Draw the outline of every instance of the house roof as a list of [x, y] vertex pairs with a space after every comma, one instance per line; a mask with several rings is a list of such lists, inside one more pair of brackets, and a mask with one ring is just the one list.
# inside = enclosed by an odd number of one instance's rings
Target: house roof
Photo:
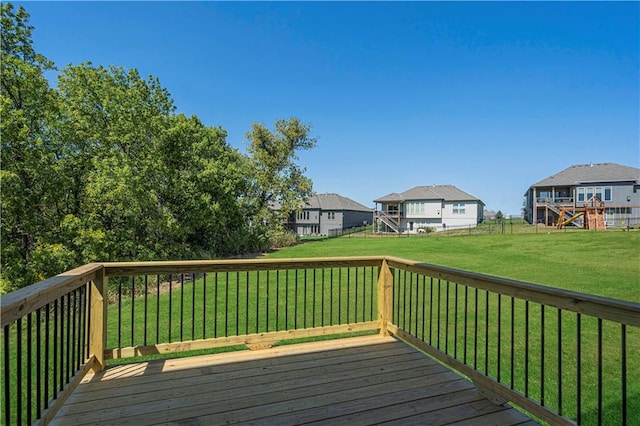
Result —
[[584, 183], [607, 182], [632, 181], [637, 183], [640, 182], [640, 169], [633, 167], [621, 165], [613, 163], [600, 163], [596, 164], [584, 164], [571, 166], [554, 175], [548, 177], [532, 185], [531, 187], [550, 186], [557, 186], [562, 185], [571, 186]]
[[481, 200], [467, 193], [452, 185], [432, 185], [430, 186], [417, 186], [401, 193], [391, 193], [373, 201], [376, 202], [402, 202], [410, 200], [433, 200], [456, 201], [477, 201], [482, 202]]
[[329, 193], [325, 194], [317, 194], [310, 197], [306, 200], [302, 209], [340, 210], [353, 211], [361, 211], [370, 212], [373, 210], [353, 200], [335, 193]]

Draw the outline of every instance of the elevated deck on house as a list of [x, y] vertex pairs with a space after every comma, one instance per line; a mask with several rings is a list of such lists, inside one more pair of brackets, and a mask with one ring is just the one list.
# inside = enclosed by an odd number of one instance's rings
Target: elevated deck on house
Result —
[[88, 373], [52, 420], [54, 425], [113, 424], [168, 424], [195, 425], [236, 423], [281, 425], [315, 423], [324, 424], [474, 424], [533, 425], [538, 423], [508, 405], [496, 405], [484, 397], [471, 383], [409, 345], [393, 338], [376, 335], [281, 346], [268, 349], [135, 363], [111, 367], [97, 374]]

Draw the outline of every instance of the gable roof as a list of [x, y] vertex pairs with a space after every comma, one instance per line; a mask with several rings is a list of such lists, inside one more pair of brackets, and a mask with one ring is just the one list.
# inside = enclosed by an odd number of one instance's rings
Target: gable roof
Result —
[[328, 193], [326, 194], [317, 194], [308, 198], [303, 205], [303, 209], [339, 210], [372, 212], [372, 209], [365, 206], [353, 200], [335, 193]]
[[584, 164], [571, 166], [554, 175], [548, 177], [532, 185], [532, 187], [562, 185], [571, 186], [583, 183], [610, 182], [626, 181], [640, 182], [640, 169], [633, 167], [621, 165], [613, 163], [600, 163], [596, 164]]
[[478, 201], [482, 203], [480, 199], [469, 194], [452, 185], [432, 185], [430, 186], [417, 186], [401, 193], [391, 193], [373, 201], [376, 202], [402, 202], [410, 200], [433, 200], [456, 201]]

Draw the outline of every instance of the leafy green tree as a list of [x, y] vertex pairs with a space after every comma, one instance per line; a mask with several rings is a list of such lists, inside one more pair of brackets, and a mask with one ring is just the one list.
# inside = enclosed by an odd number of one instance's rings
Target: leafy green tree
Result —
[[60, 100], [61, 118], [58, 122], [58, 132], [65, 148], [62, 164], [63, 174], [68, 181], [69, 221], [75, 223], [79, 234], [95, 238], [78, 238], [82, 245], [74, 246], [74, 252], [85, 251], [84, 255], [101, 260], [147, 259], [155, 257], [154, 247], [146, 244], [152, 228], [152, 221], [157, 218], [157, 195], [149, 187], [149, 173], [153, 172], [154, 152], [156, 141], [164, 131], [173, 108], [172, 99], [156, 78], [142, 79], [136, 70], [126, 70], [120, 67], [101, 67], [87, 63], [64, 68], [59, 76], [58, 87]]
[[[242, 176], [242, 156], [226, 144], [226, 133], [222, 128], [206, 128], [198, 118], [173, 115], [173, 103], [168, 93], [155, 78], [142, 79], [136, 71], [115, 67], [95, 67], [89, 64], [64, 68], [58, 84], [65, 119], [60, 132], [64, 136], [68, 150], [67, 175], [75, 188], [71, 198], [79, 200], [72, 213], [81, 219], [79, 228], [83, 235], [94, 235], [101, 248], [91, 251], [93, 255], [106, 260], [122, 260], [209, 257], [241, 252], [253, 246], [237, 202], [247, 185]], [[75, 248], [76, 252], [91, 243], [82, 238], [83, 245]]]
[[[316, 145], [317, 139], [310, 136], [311, 126], [300, 122], [298, 118], [276, 120], [274, 131], [270, 131], [261, 124], [253, 124], [251, 130], [245, 135], [250, 142], [248, 163], [249, 192], [245, 200], [252, 225], [258, 228], [264, 227], [268, 233], [273, 234], [282, 231], [283, 219], [298, 209], [302, 202], [312, 194], [312, 181], [304, 175], [305, 169], [297, 164], [299, 151], [311, 149]], [[277, 212], [271, 207], [278, 206]]]
[[253, 248], [238, 200], [245, 191], [246, 185], [242, 169], [244, 158], [226, 144], [226, 133], [223, 129], [207, 127], [196, 117], [177, 115], [168, 120], [169, 125], [158, 142], [155, 152], [151, 191], [156, 191], [163, 221], [169, 224], [163, 235], [172, 240], [173, 251], [166, 255], [173, 258], [187, 255], [191, 257], [208, 257], [240, 253]]
[[504, 217], [503, 212], [502, 214], [501, 210], [497, 210], [499, 211], [497, 212], [495, 217], [497, 221], [501, 221]]
[[1, 86], [0, 99], [1, 166], [0, 181], [2, 186], [1, 215], [2, 272], [1, 279], [7, 290], [50, 274], [56, 269], [70, 265], [74, 261], [63, 247], [50, 243], [50, 234], [55, 233], [63, 213], [60, 201], [62, 187], [57, 167], [57, 160], [61, 148], [49, 125], [57, 119], [56, 94], [48, 85], [44, 72], [54, 68], [53, 63], [34, 50], [31, 35], [33, 27], [29, 25], [29, 15], [21, 6], [16, 10], [11, 3], [2, 3], [0, 77]]
[[177, 116], [170, 94], [155, 77], [142, 78], [135, 69], [95, 66], [89, 62], [65, 67], [60, 71], [56, 90], [50, 87], [44, 75], [45, 71], [54, 69], [53, 63], [34, 51], [26, 11], [3, 2], [0, 110], [1, 152], [0, 183], [2, 187], [1, 207], [2, 269], [0, 273], [0, 292], [8, 291], [89, 261], [171, 259], [214, 257], [266, 249], [270, 240], [282, 227], [270, 207], [278, 203], [284, 216], [295, 210], [311, 193], [311, 182], [296, 163], [298, 150], [313, 148], [316, 141], [309, 136], [310, 127], [294, 119], [276, 121], [273, 133], [257, 123], [247, 135], [251, 142], [248, 157], [227, 146], [225, 130], [206, 126], [196, 117]]

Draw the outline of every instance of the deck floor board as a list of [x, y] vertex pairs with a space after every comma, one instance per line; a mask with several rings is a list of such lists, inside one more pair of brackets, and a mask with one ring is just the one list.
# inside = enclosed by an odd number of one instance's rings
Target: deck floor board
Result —
[[155, 424], [198, 425], [239, 423], [290, 425], [314, 423], [321, 424], [481, 424], [513, 425], [531, 422], [530, 418], [508, 406], [498, 406], [486, 400], [472, 384], [410, 346], [391, 337], [367, 336], [363, 337], [282, 346], [256, 351], [245, 351], [179, 359], [159, 360], [112, 367], [103, 372], [86, 376], [51, 422], [55, 425], [112, 424], [150, 425]]

